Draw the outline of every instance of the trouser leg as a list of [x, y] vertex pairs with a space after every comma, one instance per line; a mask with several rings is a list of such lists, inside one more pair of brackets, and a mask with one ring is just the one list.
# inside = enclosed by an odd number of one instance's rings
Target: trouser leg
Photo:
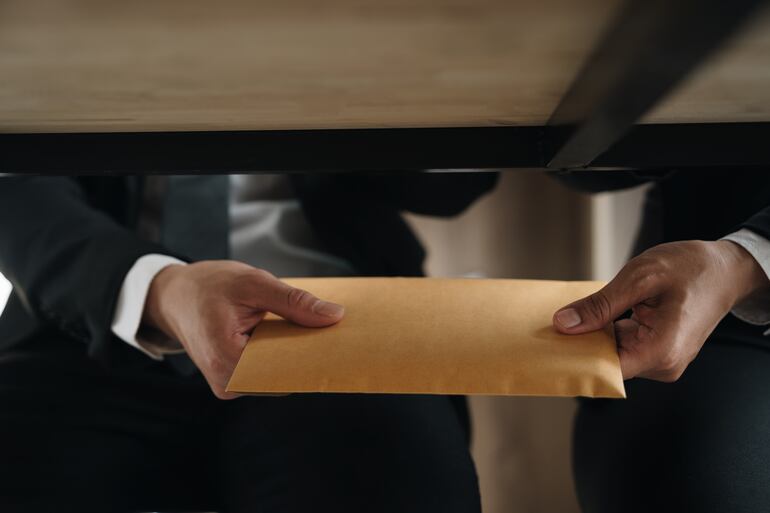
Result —
[[314, 511], [357, 512], [479, 512], [480, 502], [476, 474], [467, 445], [466, 434], [455, 407], [447, 397], [429, 396], [300, 394], [284, 397], [238, 399], [229, 406], [228, 419], [223, 436], [222, 465], [223, 493], [227, 502], [226, 512], [239, 513], [260, 511], [281, 513]]
[[574, 471], [579, 499], [585, 513], [670, 511], [725, 512], [753, 512], [766, 510], [770, 504], [770, 348], [722, 342], [712, 337], [679, 381], [669, 384], [635, 379], [627, 383], [628, 400], [581, 400], [574, 431]]
[[217, 405], [203, 383], [180, 379], [162, 365], [152, 365], [140, 372], [105, 369], [85, 355], [85, 347], [68, 340], [39, 340], [0, 354], [0, 512], [43, 511], [147, 511], [169, 507], [209, 507], [214, 499], [208, 452], [199, 441], [208, 438]]

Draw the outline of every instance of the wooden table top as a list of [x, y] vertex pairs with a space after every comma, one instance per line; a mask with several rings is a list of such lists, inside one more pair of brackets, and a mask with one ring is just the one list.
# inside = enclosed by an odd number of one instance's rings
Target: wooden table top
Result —
[[[543, 125], [547, 120], [619, 4], [617, 0], [200, 0], [0, 0], [0, 133], [409, 127]], [[765, 14], [645, 119], [649, 122], [770, 121], [770, 16]]]

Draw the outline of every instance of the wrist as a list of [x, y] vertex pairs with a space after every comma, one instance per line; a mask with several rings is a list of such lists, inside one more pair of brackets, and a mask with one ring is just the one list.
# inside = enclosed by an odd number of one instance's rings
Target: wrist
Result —
[[728, 280], [728, 284], [731, 291], [731, 303], [730, 308], [770, 285], [770, 281], [762, 268], [753, 256], [741, 245], [729, 240], [720, 240], [713, 243], [719, 248], [721, 259], [725, 264], [725, 271], [723, 276]]
[[173, 320], [173, 306], [176, 302], [174, 299], [180, 278], [187, 266], [176, 264], [165, 267], [156, 274], [151, 283], [146, 298], [141, 324], [160, 331], [171, 339], [179, 340], [177, 333], [177, 328]]

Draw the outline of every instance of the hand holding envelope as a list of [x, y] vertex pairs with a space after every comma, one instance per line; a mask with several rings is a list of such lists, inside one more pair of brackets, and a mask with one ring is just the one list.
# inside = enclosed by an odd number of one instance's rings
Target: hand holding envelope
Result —
[[600, 288], [602, 283], [523, 280], [494, 280], [414, 278], [305, 278], [284, 280], [291, 285], [347, 307], [344, 320], [328, 328], [304, 328], [270, 314], [258, 325], [244, 350], [227, 388], [229, 392], [257, 394], [315, 392], [448, 394], [626, 397], [613, 335], [609, 329], [578, 335], [561, 335], [554, 330], [550, 321], [555, 310]]

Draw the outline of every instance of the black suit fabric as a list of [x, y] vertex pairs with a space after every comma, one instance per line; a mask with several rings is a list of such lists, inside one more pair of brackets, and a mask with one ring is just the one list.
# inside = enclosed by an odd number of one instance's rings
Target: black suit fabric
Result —
[[[68, 336], [86, 344], [92, 357], [106, 361], [121, 362], [123, 354], [110, 331], [110, 325], [122, 280], [137, 258], [150, 253], [173, 254], [161, 246], [137, 236], [136, 228], [142, 203], [142, 177], [8, 177], [0, 180], [0, 270], [15, 286], [7, 310], [0, 319], [0, 349], [19, 343], [43, 325], [51, 324]], [[401, 216], [403, 211], [442, 216], [456, 215], [495, 185], [497, 175], [489, 173], [394, 173], [380, 175], [334, 174], [291, 175], [292, 183], [309, 221], [330, 252], [350, 261], [361, 275], [414, 276], [422, 274], [424, 250]]]
[[[12, 281], [15, 290], [0, 321], [0, 508], [4, 513], [51, 511], [103, 512], [108, 511], [333, 512], [471, 512], [480, 510], [478, 483], [468, 449], [468, 415], [462, 399], [433, 396], [402, 396], [298, 394], [286, 397], [246, 397], [231, 401], [216, 401], [199, 373], [182, 377], [169, 364], [152, 360], [113, 335], [110, 326], [122, 280], [137, 258], [150, 253], [169, 253], [164, 247], [136, 235], [143, 188], [142, 177], [17, 177], [0, 179], [0, 271]], [[348, 260], [361, 275], [420, 275], [425, 252], [400, 215], [403, 210], [445, 216], [457, 214], [496, 183], [494, 174], [394, 174], [384, 175], [292, 175], [292, 184], [312, 227], [330, 252]]]
[[[729, 315], [715, 329], [696, 358], [676, 383], [662, 383], [636, 378], [627, 382], [627, 401], [581, 400], [574, 429], [573, 460], [577, 493], [585, 513], [638, 512], [746, 512], [767, 511], [770, 500], [770, 339], [764, 333], [768, 326], [753, 326]], [[716, 169], [665, 171], [644, 175], [633, 173], [608, 174], [578, 172], [562, 178], [574, 186], [592, 191], [650, 182], [638, 252], [654, 243], [696, 239], [715, 240], [745, 227], [770, 240], [770, 172], [765, 170], [743, 171]]]

